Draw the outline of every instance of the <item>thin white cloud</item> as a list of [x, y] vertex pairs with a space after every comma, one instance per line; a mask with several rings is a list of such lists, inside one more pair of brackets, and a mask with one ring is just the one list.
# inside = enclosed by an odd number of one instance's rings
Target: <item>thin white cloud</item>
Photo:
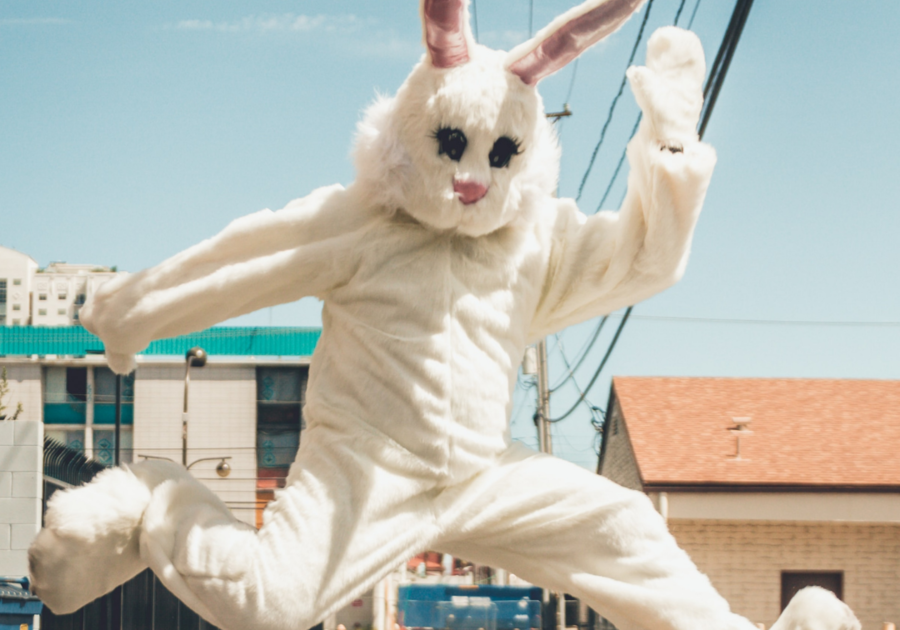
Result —
[[44, 25], [61, 25], [73, 23], [72, 20], [61, 18], [54, 18], [0, 18], [0, 26], [21, 26]]
[[362, 56], [370, 56], [389, 59], [417, 59], [423, 51], [421, 41], [398, 37], [394, 33], [384, 32], [377, 32], [368, 37], [362, 38], [352, 42], [347, 46], [347, 50]]
[[528, 35], [527, 31], [509, 30], [500, 31], [495, 30], [479, 33], [479, 42], [489, 47], [501, 50], [509, 50], [528, 39]]
[[219, 21], [195, 19], [183, 20], [174, 24], [174, 29], [192, 31], [212, 31], [226, 33], [253, 32], [262, 34], [271, 33], [306, 33], [314, 31], [335, 32], [349, 32], [360, 28], [360, 20], [354, 15], [331, 16], [319, 15], [312, 16], [303, 14], [287, 13], [283, 14], [266, 14], [254, 15], [231, 21]]

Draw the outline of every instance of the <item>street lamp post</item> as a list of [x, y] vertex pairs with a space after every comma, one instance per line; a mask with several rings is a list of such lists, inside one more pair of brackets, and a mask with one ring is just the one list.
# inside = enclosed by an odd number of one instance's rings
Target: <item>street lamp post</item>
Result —
[[189, 409], [189, 396], [190, 370], [191, 366], [202, 367], [206, 364], [208, 358], [206, 351], [199, 347], [192, 347], [186, 354], [185, 360], [186, 364], [184, 383], [184, 396], [182, 422], [182, 464], [187, 468], [188, 464], [187, 459], [187, 445], [188, 431]]
[[[208, 358], [206, 351], [199, 347], [193, 347], [186, 353], [185, 360], [184, 395], [182, 421], [182, 464], [188, 470], [197, 463], [205, 461], [220, 461], [215, 470], [218, 476], [223, 478], [228, 477], [231, 471], [231, 467], [227, 460], [232, 458], [229, 456], [223, 456], [209, 457], [198, 459], [188, 464], [187, 455], [187, 446], [189, 411], [190, 366], [204, 367]], [[169, 460], [169, 458], [149, 455], [138, 455], [145, 459], [156, 459]]]

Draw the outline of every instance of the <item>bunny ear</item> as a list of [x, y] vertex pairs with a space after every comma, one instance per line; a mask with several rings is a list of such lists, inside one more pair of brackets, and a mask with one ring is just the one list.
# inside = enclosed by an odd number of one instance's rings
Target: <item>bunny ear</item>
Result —
[[554, 73], [573, 60], [591, 46], [619, 29], [636, 10], [643, 4], [644, 0], [590, 0], [570, 10], [557, 18], [530, 40], [514, 48], [508, 55], [507, 68], [522, 79], [528, 85], [534, 86], [542, 79]]
[[433, 65], [438, 68], [448, 68], [463, 64], [469, 61], [467, 0], [422, 0], [421, 10], [424, 38]]

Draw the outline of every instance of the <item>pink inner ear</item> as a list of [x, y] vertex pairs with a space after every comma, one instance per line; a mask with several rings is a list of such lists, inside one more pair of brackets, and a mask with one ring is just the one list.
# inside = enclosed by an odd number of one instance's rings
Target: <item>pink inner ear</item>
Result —
[[463, 23], [465, 12], [464, 0], [425, 0], [423, 11], [426, 44], [429, 50], [432, 63], [436, 68], [450, 68], [468, 62], [469, 58]]
[[509, 70], [520, 77], [527, 85], [534, 86], [543, 78], [552, 74], [573, 60], [588, 48], [615, 31], [640, 7], [644, 0], [609, 0], [565, 23], [545, 39], [533, 50], [511, 64]]

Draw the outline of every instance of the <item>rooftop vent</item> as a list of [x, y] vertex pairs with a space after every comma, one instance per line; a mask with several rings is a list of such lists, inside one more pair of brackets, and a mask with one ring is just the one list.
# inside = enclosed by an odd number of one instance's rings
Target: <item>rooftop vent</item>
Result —
[[728, 456], [729, 459], [737, 461], [749, 461], [741, 456], [741, 438], [754, 433], [748, 428], [753, 418], [749, 417], [732, 417], [733, 426], [727, 429], [735, 438], [735, 450], [734, 454]]

